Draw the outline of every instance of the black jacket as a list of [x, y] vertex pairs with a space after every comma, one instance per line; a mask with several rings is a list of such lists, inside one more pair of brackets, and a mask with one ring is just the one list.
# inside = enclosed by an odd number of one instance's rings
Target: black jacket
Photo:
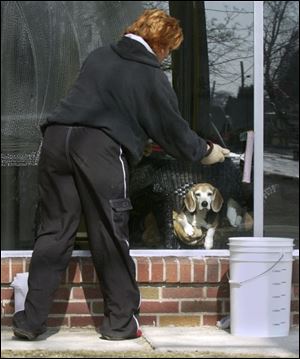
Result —
[[176, 158], [191, 161], [199, 161], [207, 154], [207, 143], [194, 132], [190, 128], [179, 112], [176, 94], [172, 88], [155, 55], [151, 54], [142, 44], [124, 36], [117, 44], [96, 49], [87, 58], [82, 65], [78, 78], [68, 94], [41, 126], [42, 133], [50, 124], [61, 124], [71, 126], [85, 126], [99, 128], [122, 146], [132, 166], [141, 160], [146, 142], [150, 138], [168, 153]]

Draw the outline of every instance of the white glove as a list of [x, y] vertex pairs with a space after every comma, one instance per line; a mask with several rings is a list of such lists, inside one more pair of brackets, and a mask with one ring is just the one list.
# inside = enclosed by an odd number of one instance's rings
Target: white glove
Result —
[[202, 164], [206, 165], [210, 165], [218, 162], [222, 162], [225, 160], [225, 156], [228, 155], [229, 155], [230, 151], [229, 149], [226, 149], [218, 145], [211, 142], [209, 142], [210, 147], [211, 147], [208, 151], [208, 153], [201, 161]]

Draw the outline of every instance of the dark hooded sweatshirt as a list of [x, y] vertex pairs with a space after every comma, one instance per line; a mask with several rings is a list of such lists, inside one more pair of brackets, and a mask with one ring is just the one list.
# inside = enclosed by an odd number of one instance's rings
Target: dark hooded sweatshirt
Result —
[[131, 165], [135, 165], [141, 160], [146, 142], [150, 138], [159, 145], [169, 154], [176, 158], [191, 161], [200, 161], [207, 153], [207, 143], [194, 132], [180, 114], [176, 95], [160, 66], [158, 59], [141, 44], [133, 39], [123, 37], [117, 44], [99, 48], [90, 53], [80, 70], [79, 76], [67, 95], [41, 126], [42, 133], [48, 125], [57, 124], [71, 126], [86, 126], [100, 129], [122, 146]]

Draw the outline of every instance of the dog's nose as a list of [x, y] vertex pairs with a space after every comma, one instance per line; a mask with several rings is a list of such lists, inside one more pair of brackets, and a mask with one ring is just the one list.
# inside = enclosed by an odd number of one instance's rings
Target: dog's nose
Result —
[[208, 206], [208, 202], [207, 201], [203, 201], [202, 203], [202, 207], [207, 207]]

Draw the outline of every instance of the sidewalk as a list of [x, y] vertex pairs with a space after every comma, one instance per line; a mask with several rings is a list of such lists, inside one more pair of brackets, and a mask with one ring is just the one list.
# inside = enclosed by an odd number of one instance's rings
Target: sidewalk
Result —
[[50, 330], [35, 341], [24, 341], [14, 337], [11, 330], [6, 329], [2, 330], [1, 341], [1, 357], [27, 357], [35, 351], [39, 351], [37, 357], [50, 357], [49, 353], [60, 352], [62, 356], [56, 355], [51, 357], [150, 357], [213, 357], [220, 358], [230, 357], [234, 358], [249, 357], [269, 357], [294, 358], [299, 357], [299, 328], [293, 328], [288, 337], [266, 338], [234, 337], [227, 331], [212, 327], [160, 327], [142, 326], [143, 337], [138, 339], [122, 341], [109, 341], [101, 339], [99, 334], [93, 329], [62, 329], [56, 332]]

